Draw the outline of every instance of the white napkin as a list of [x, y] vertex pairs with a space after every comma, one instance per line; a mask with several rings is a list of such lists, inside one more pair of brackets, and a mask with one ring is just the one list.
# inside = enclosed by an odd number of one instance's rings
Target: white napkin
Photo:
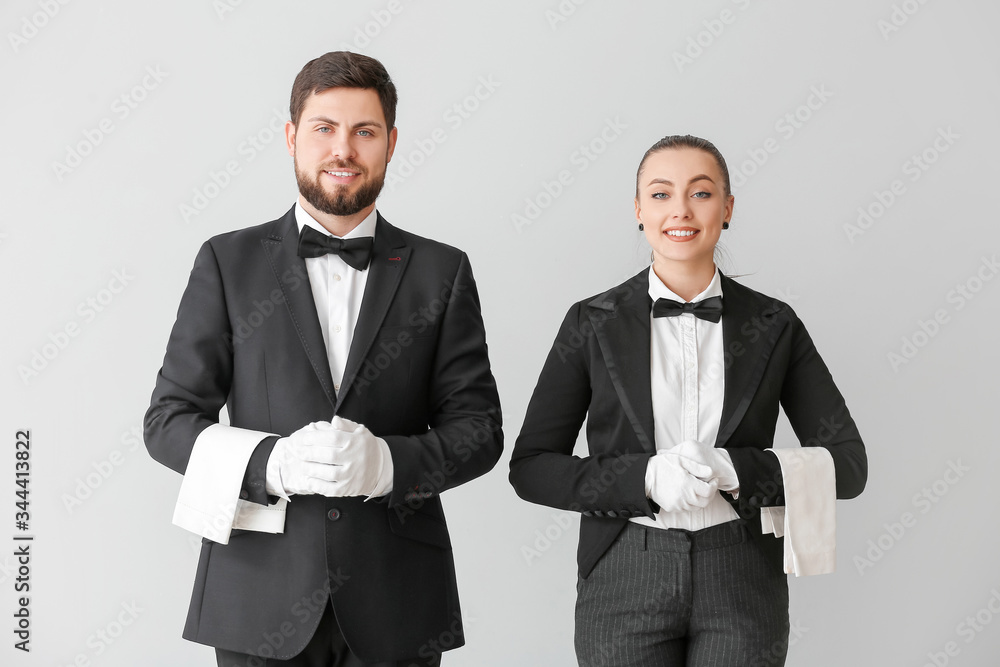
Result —
[[227, 544], [233, 528], [263, 532], [283, 533], [286, 503], [282, 498], [274, 505], [265, 506], [241, 500], [239, 496], [248, 461], [258, 443], [271, 434], [218, 424], [213, 424], [199, 434], [192, 451], [182, 482], [173, 517], [173, 524], [221, 544]]
[[834, 462], [828, 450], [822, 447], [802, 447], [785, 449], [768, 449], [779, 459], [784, 483], [785, 506], [761, 508], [762, 533], [784, 538], [784, 572], [798, 576], [808, 576], [834, 572], [836, 563], [836, 482]]

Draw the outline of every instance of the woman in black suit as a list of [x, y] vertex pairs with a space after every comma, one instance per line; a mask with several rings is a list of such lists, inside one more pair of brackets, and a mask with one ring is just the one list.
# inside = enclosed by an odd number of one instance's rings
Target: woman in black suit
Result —
[[[579, 570], [575, 646], [581, 666], [679, 665], [713, 667], [784, 664], [789, 630], [787, 582], [782, 563], [782, 540], [761, 532], [760, 508], [786, 504], [780, 462], [771, 451], [779, 403], [803, 447], [826, 447], [833, 462], [837, 498], [854, 498], [864, 489], [868, 473], [864, 445], [843, 398], [800, 320], [787, 304], [747, 288], [720, 273], [714, 262], [715, 247], [732, 214], [734, 201], [725, 160], [711, 142], [691, 136], [667, 136], [649, 149], [637, 169], [635, 216], [652, 250], [652, 265], [622, 284], [570, 307], [536, 384], [510, 463], [510, 481], [524, 500], [582, 513], [578, 560]], [[574, 443], [586, 417], [589, 457], [573, 456]]]

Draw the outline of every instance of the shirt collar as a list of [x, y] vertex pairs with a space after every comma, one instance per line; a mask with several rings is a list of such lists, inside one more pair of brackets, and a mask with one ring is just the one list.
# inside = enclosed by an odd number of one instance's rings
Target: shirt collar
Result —
[[371, 213], [359, 224], [352, 230], [342, 237], [337, 237], [332, 234], [310, 215], [301, 205], [301, 201], [297, 200], [295, 207], [295, 216], [299, 234], [304, 226], [308, 226], [328, 236], [347, 239], [353, 238], [374, 237], [375, 233], [377, 217], [377, 210], [373, 209]]
[[[651, 264], [649, 268], [649, 286], [648, 293], [654, 302], [659, 298], [667, 298], [682, 303], [686, 301], [674, 293], [665, 285], [655, 273]], [[692, 303], [701, 301], [710, 297], [717, 296], [722, 296], [720, 273], [717, 267], [713, 265], [715, 269], [713, 278], [707, 287], [700, 293], [690, 300]]]

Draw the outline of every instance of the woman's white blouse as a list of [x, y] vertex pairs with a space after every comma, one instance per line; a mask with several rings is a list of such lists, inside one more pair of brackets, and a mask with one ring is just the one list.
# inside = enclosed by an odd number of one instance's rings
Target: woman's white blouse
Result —
[[[651, 392], [655, 431], [654, 435], [657, 451], [669, 449], [686, 440], [693, 440], [705, 447], [714, 447], [721, 421], [725, 386], [722, 322], [714, 323], [695, 317], [691, 312], [669, 317], [654, 318], [650, 312]], [[661, 509], [654, 519], [643, 517], [631, 518], [633, 522], [653, 527], [698, 530], [737, 519], [738, 515], [720, 494], [716, 494], [706, 508], [689, 511], [668, 512]], [[659, 298], [685, 301], [666, 287], [655, 273], [651, 264], [649, 271], [649, 294], [654, 302]], [[713, 296], [722, 296], [720, 275], [717, 268], [715, 275], [706, 289], [690, 301], [694, 303]]]

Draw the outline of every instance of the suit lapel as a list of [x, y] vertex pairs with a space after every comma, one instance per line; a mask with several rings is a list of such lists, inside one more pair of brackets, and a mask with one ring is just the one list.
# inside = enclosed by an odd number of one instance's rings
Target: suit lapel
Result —
[[285, 304], [301, 343], [312, 367], [331, 405], [335, 405], [336, 397], [328, 358], [304, 261], [297, 253], [298, 231], [293, 208], [272, 225], [267, 236], [262, 241], [262, 245], [278, 285], [282, 292]]
[[759, 385], [778, 337], [787, 324], [787, 318], [779, 314], [780, 307], [764, 299], [758, 294], [723, 275], [721, 279], [723, 295], [724, 310], [722, 318], [725, 366], [725, 392], [720, 427], [715, 446], [723, 447], [741, 421]]
[[334, 410], [335, 415], [350, 390], [383, 322], [390, 305], [401, 282], [411, 251], [397, 230], [378, 214], [372, 255], [359, 318], [356, 324], [341, 386]]
[[655, 454], [654, 425], [650, 386], [650, 321], [651, 300], [648, 294], [648, 268], [621, 285], [589, 302], [588, 315], [593, 326], [610, 378], [627, 417], [644, 451]]

